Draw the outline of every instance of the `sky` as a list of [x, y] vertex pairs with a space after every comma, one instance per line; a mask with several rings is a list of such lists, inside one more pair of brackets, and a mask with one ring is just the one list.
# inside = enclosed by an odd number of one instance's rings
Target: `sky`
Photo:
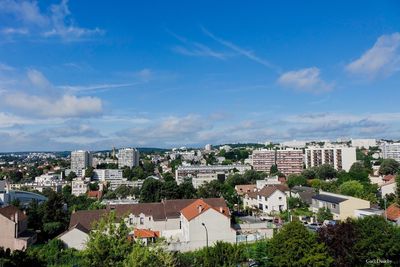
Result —
[[119, 1], [30, 1], [0, 0], [0, 151], [49, 151], [82, 149], [97, 150], [126, 146], [170, 148], [180, 146], [197, 147], [209, 144], [350, 138], [400, 138], [400, 1], [293, 1]]

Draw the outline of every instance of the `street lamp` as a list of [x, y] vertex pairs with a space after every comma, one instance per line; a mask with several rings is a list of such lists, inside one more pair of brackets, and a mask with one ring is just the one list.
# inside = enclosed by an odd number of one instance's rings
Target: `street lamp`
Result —
[[208, 231], [206, 226], [205, 223], [202, 223], [202, 225], [205, 229], [206, 233], [206, 244], [208, 250]]

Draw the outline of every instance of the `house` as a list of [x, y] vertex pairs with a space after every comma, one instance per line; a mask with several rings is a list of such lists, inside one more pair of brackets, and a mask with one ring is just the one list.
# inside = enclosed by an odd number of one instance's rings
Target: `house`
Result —
[[213, 244], [218, 241], [222, 241], [232, 243], [236, 243], [236, 231], [231, 228], [229, 209], [225, 206], [216, 207], [208, 204], [202, 199], [198, 199], [183, 209], [181, 211], [181, 225], [183, 240], [181, 241], [186, 242], [184, 250], [188, 251], [198, 249]]
[[71, 194], [75, 196], [85, 195], [88, 190], [88, 184], [84, 180], [77, 178], [73, 180], [71, 186]]
[[141, 241], [144, 245], [148, 245], [149, 243], [153, 243], [157, 240], [156, 239], [160, 237], [160, 232], [158, 231], [154, 231], [147, 229], [135, 229], [133, 235], [133, 239]]
[[393, 203], [387, 208], [384, 214], [387, 219], [388, 220], [398, 225], [400, 225], [400, 205], [398, 205], [395, 203]]
[[100, 200], [102, 196], [102, 191], [97, 190], [95, 191], [88, 191], [88, 193], [87, 194], [88, 198]]
[[[108, 205], [106, 209], [87, 211], [78, 211], [72, 214], [70, 220], [69, 229], [59, 236], [58, 239], [62, 240], [67, 247], [72, 247], [80, 250], [84, 249], [90, 233], [93, 229], [95, 222], [101, 220], [99, 219], [113, 210], [118, 218], [123, 218], [128, 228], [135, 229], [131, 232], [130, 236], [136, 239], [140, 239], [147, 243], [159, 237], [163, 237], [174, 246], [169, 249], [174, 250], [188, 251], [206, 245], [204, 234], [199, 240], [199, 236], [192, 233], [205, 232], [202, 225], [199, 229], [197, 220], [191, 221], [195, 218], [188, 215], [192, 205], [200, 200], [192, 199], [177, 199], [175, 200], [166, 200], [156, 203], [146, 203], [115, 205]], [[201, 216], [194, 216], [207, 225], [210, 225], [210, 232], [215, 236], [210, 238], [210, 243], [219, 240], [227, 242], [236, 242], [236, 232], [230, 228], [230, 213], [225, 201], [223, 198], [209, 198], [205, 199], [201, 199], [201, 205], [204, 209]], [[205, 212], [209, 209], [219, 212], [217, 214], [211, 211]], [[218, 229], [218, 233], [214, 234], [215, 229]], [[182, 230], [187, 228], [189, 232]]]
[[295, 186], [291, 189], [291, 193], [292, 197], [298, 198], [302, 200], [305, 203], [309, 205], [313, 204], [312, 203], [312, 197], [317, 194], [315, 188], [304, 186]]
[[289, 189], [283, 185], [268, 185], [260, 189], [254, 190], [256, 191], [246, 193], [243, 198], [243, 205], [244, 209], [249, 208], [255, 208], [260, 210], [261, 212], [271, 214], [269, 213], [274, 213], [284, 211], [287, 209], [287, 196], [285, 192]]
[[381, 196], [384, 197], [391, 194], [395, 194], [396, 193], [396, 189], [397, 185], [395, 179], [396, 178], [392, 178], [392, 179], [386, 182], [380, 186], [380, 188]]
[[353, 197], [321, 191], [320, 193], [313, 196], [312, 199], [312, 205], [311, 207], [313, 212], [317, 213], [320, 208], [328, 208], [332, 212], [334, 220], [344, 220], [350, 217], [355, 217], [355, 210], [359, 209], [363, 209], [370, 208], [370, 202], [365, 200]]
[[242, 196], [247, 193], [255, 191], [257, 188], [258, 187], [254, 184], [251, 184], [247, 185], [236, 185], [235, 188], [237, 195]]
[[0, 208], [0, 247], [3, 247], [5, 249], [10, 249], [11, 251], [18, 250], [25, 250], [29, 246], [36, 242], [36, 233], [27, 230], [28, 218], [24, 213], [14, 206], [11, 205], [6, 207]]

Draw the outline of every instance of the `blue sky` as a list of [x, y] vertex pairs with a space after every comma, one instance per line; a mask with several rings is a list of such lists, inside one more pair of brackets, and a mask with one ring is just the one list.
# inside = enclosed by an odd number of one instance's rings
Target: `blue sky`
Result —
[[0, 151], [92, 149], [105, 149], [115, 146], [146, 146], [171, 147], [183, 145], [201, 146], [207, 143], [252, 142], [370, 137], [399, 139], [400, 126], [399, 93], [400, 77], [400, 3], [396, 1], [305, 1], [254, 1], [250, 2], [228, 1], [126, 1], [117, 5], [112, 1], [28, 1], [0, 0]]

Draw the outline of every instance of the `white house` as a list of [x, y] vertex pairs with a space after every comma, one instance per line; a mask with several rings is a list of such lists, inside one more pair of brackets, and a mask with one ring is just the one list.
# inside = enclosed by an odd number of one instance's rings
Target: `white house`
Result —
[[199, 199], [188, 206], [181, 210], [181, 225], [183, 240], [186, 243], [184, 250], [188, 251], [198, 249], [208, 245], [212, 246], [216, 241], [222, 241], [232, 243], [236, 243], [236, 231], [231, 228], [229, 209], [226, 206], [222, 207], [215, 207], [208, 205], [203, 199]]
[[396, 189], [397, 185], [395, 180], [393, 177], [393, 179], [387, 182], [382, 185], [381, 185], [380, 189], [382, 197], [384, 197], [391, 194], [395, 194], [396, 193]]
[[284, 211], [287, 209], [287, 195], [284, 193], [289, 189], [285, 186], [281, 185], [266, 185], [262, 189], [256, 190], [252, 192], [247, 192], [244, 196], [243, 200], [243, 204], [244, 208], [250, 207], [251, 208], [257, 208], [264, 213], [269, 213], [267, 214]]

